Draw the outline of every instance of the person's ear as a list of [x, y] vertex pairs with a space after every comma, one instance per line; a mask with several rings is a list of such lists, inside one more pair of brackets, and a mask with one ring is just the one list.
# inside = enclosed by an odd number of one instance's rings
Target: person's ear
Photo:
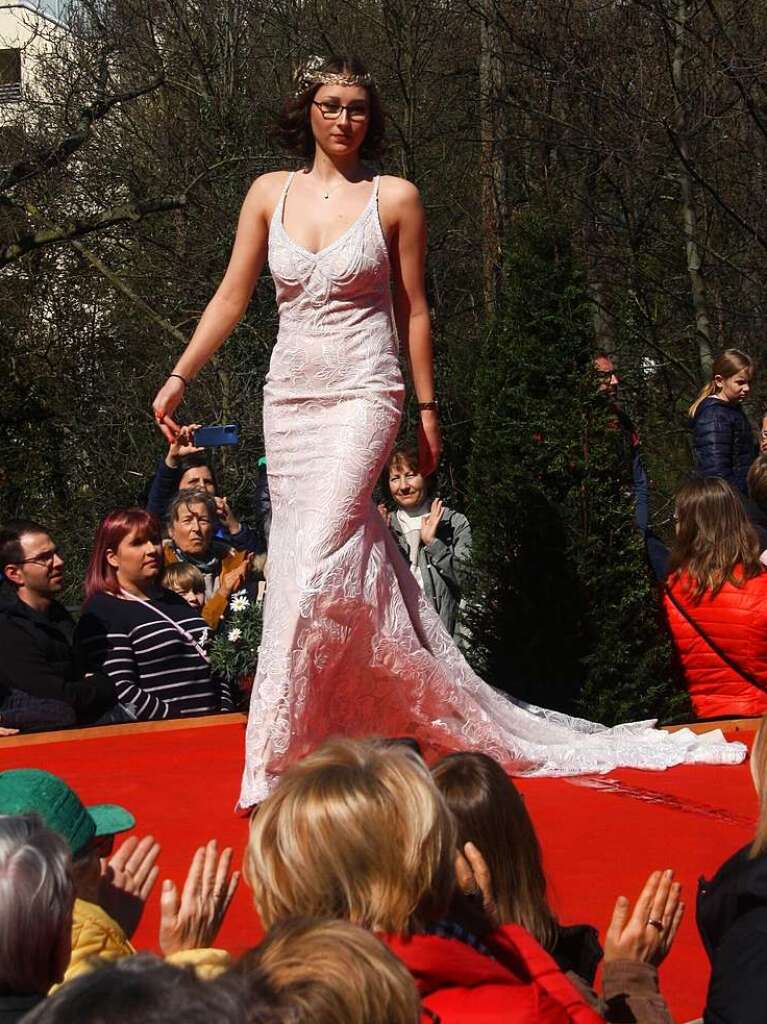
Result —
[[713, 378], [713, 382], [716, 389], [720, 389], [724, 383], [724, 379], [722, 375], [716, 374]]
[[9, 582], [18, 586], [22, 586], [25, 582], [21, 567], [14, 564], [9, 564], [5, 566], [4, 565], [2, 574]]
[[105, 554], [106, 561], [111, 567], [117, 569], [119, 566], [119, 560], [116, 553], [113, 549], [108, 549]]

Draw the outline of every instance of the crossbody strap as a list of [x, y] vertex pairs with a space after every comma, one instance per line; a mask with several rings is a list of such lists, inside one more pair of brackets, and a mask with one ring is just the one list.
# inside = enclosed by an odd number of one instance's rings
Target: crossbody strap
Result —
[[763, 691], [767, 690], [767, 683], [761, 682], [757, 678], [737, 664], [730, 656], [726, 654], [704, 630], [700, 624], [694, 619], [672, 593], [670, 588], [667, 584], [664, 590], [675, 607], [721, 660], [750, 684]]
[[126, 599], [140, 603], [149, 608], [166, 621], [189, 643], [195, 648], [197, 652], [206, 662], [210, 662], [210, 657], [202, 646], [189, 631], [185, 630], [182, 626], [149, 601], [140, 598], [122, 589], [120, 594]]

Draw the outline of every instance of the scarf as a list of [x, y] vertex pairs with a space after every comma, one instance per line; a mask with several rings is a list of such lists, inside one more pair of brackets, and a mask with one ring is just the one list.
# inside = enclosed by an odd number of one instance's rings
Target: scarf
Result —
[[418, 559], [421, 543], [420, 533], [423, 517], [429, 513], [429, 503], [425, 501], [412, 511], [398, 508], [396, 515], [408, 547], [411, 570], [422, 590], [424, 586], [422, 574], [418, 563]]
[[205, 598], [206, 602], [212, 597], [216, 590], [222, 567], [222, 559], [220, 555], [215, 553], [216, 549], [216, 542], [211, 546], [209, 558], [201, 558], [182, 551], [175, 543], [171, 541], [172, 548], [178, 561], [193, 565], [199, 570], [203, 577], [205, 585]]

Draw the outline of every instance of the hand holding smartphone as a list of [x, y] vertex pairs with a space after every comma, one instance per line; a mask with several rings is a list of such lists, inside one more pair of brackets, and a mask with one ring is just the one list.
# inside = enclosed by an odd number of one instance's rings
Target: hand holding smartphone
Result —
[[238, 424], [227, 424], [225, 425], [215, 425], [200, 427], [194, 430], [192, 438], [194, 446], [201, 447], [217, 447], [238, 444], [240, 439]]

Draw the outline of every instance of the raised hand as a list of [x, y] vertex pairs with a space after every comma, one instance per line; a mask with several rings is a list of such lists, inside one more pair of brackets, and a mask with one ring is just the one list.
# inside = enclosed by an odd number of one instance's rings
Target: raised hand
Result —
[[386, 504], [382, 502], [377, 505], [378, 511], [387, 527], [391, 526], [391, 512], [387, 509]]
[[196, 850], [191, 863], [180, 899], [175, 884], [168, 879], [163, 882], [161, 896], [161, 919], [159, 933], [160, 948], [165, 956], [179, 951], [207, 947], [214, 942], [239, 881], [239, 871], [229, 875], [233, 851], [228, 846], [219, 857], [216, 840], [210, 840], [207, 845]]
[[124, 841], [110, 858], [102, 860], [97, 902], [122, 928], [128, 938], [134, 934], [142, 915], [145, 903], [160, 873], [156, 863], [161, 848], [151, 835], [140, 839], [134, 835]]
[[490, 870], [483, 856], [477, 847], [473, 843], [467, 842], [462, 850], [456, 852], [455, 863], [456, 879], [459, 887], [465, 896], [481, 895], [484, 914], [491, 927], [496, 928], [501, 924], [500, 917], [495, 898]]
[[616, 902], [611, 921], [605, 936], [604, 961], [624, 959], [650, 963], [657, 967], [665, 959], [672, 945], [684, 912], [685, 907], [681, 899], [681, 885], [673, 881], [673, 870], [655, 871], [649, 877], [631, 913], [629, 899], [620, 895]]
[[230, 508], [227, 497], [215, 497], [219, 519], [221, 523], [230, 535], [236, 534], [240, 531], [241, 525]]
[[169, 467], [174, 468], [178, 466], [179, 460], [189, 455], [197, 453], [205, 449], [199, 446], [195, 446], [193, 442], [193, 433], [202, 425], [198, 424], [191, 424], [179, 427], [177, 432], [171, 441], [166, 459], [166, 463]]
[[432, 503], [429, 513], [423, 517], [420, 532], [420, 537], [423, 544], [427, 546], [434, 540], [438, 526], [443, 514], [444, 508], [443, 502], [439, 499], [435, 499]]
[[172, 443], [179, 432], [180, 428], [172, 417], [184, 396], [185, 386], [182, 380], [175, 376], [168, 378], [158, 392], [153, 402], [152, 408], [155, 421], [168, 442]]

